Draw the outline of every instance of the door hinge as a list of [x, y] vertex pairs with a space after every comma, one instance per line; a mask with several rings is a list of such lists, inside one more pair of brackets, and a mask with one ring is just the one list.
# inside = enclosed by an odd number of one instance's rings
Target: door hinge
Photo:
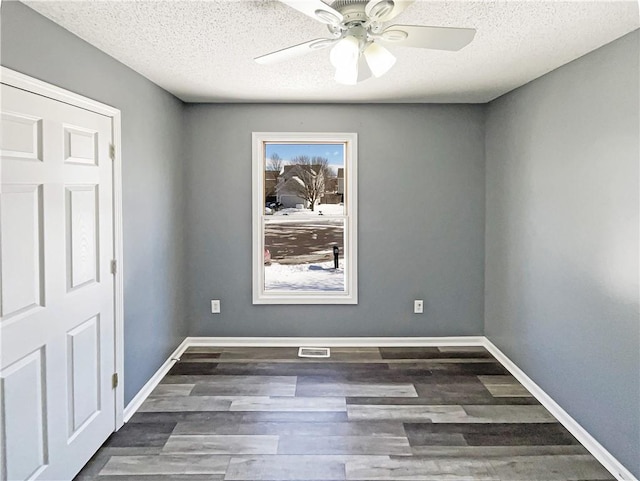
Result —
[[114, 373], [112, 376], [112, 388], [114, 389], [118, 387], [119, 381], [118, 373]]
[[115, 259], [111, 261], [111, 264], [110, 269], [112, 274], [115, 275], [117, 271], [117, 259], [116, 261]]
[[114, 144], [110, 144], [109, 147], [109, 153], [111, 160], [115, 160], [115, 146]]

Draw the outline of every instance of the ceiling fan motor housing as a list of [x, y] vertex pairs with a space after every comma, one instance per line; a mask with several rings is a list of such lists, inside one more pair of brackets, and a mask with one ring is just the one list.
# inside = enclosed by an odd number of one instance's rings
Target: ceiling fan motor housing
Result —
[[331, 6], [340, 12], [344, 17], [344, 23], [347, 24], [354, 21], [364, 22], [367, 20], [367, 16], [365, 12], [365, 7], [367, 3], [367, 0], [336, 0]]
[[[329, 30], [335, 37], [339, 36], [355, 27], [366, 25], [367, 30], [375, 32], [379, 29], [379, 24], [369, 18], [365, 10], [368, 0], [336, 0], [331, 6], [341, 13], [344, 19], [340, 25], [328, 25]], [[391, 3], [391, 9], [393, 4], [392, 0], [385, 0]]]

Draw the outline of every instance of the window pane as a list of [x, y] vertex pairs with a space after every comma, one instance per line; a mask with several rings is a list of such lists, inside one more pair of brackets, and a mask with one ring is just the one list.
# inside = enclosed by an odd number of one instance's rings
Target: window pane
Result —
[[281, 215], [293, 215], [320, 212], [324, 215], [345, 215], [344, 203], [345, 199], [344, 179], [345, 173], [345, 143], [328, 144], [324, 143], [266, 143], [264, 162], [264, 191], [265, 213], [269, 214], [286, 209]]
[[264, 225], [265, 264], [264, 269], [264, 292], [274, 291], [309, 292], [345, 292], [345, 272], [344, 251], [345, 223], [343, 219], [334, 219], [318, 216], [317, 220], [297, 220], [293, 217], [275, 215], [266, 219]]

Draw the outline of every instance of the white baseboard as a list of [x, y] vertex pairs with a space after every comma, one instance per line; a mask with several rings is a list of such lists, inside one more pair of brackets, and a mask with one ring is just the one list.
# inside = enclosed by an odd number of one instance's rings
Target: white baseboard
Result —
[[190, 337], [186, 339], [189, 346], [251, 347], [298, 347], [302, 346], [309, 347], [407, 347], [411, 346], [418, 347], [440, 346], [444, 347], [455, 346], [459, 347], [466, 346], [484, 346], [484, 336], [460, 336], [458, 337], [327, 337], [323, 338], [317, 337]]
[[191, 346], [248, 347], [366, 347], [464, 347], [483, 346], [584, 446], [618, 481], [639, 481], [635, 476], [626, 468], [541, 388], [487, 338], [483, 336], [460, 336], [458, 337], [331, 337], [327, 338], [307, 337], [187, 337], [169, 357], [126, 407], [124, 411], [124, 421], [127, 422], [171, 368], [178, 358]]
[[490, 340], [484, 338], [484, 346], [519, 382], [554, 416], [588, 451], [619, 481], [639, 481], [635, 476], [627, 469], [574, 419], [541, 388], [498, 348]]
[[123, 416], [124, 423], [126, 423], [140, 407], [150, 394], [160, 382], [179, 358], [186, 350], [189, 346], [187, 339], [189, 338], [185, 338], [182, 343], [178, 346], [164, 363], [160, 367], [156, 372], [127, 405], [124, 409]]

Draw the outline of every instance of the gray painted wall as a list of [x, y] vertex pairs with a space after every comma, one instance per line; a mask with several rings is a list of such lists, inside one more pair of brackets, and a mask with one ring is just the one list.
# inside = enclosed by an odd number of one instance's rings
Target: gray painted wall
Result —
[[[189, 331], [193, 336], [428, 336], [481, 335], [483, 331], [484, 196], [484, 106], [384, 105], [187, 105], [187, 121], [188, 249]], [[357, 132], [359, 147], [358, 171], [359, 193], [359, 302], [358, 306], [253, 306], [251, 292], [251, 131], [332, 131]], [[209, 299], [221, 299], [222, 313], [214, 316], [210, 313]], [[413, 315], [413, 299], [425, 299], [425, 314]]]
[[183, 271], [183, 194], [184, 188], [181, 135], [183, 115], [182, 102], [122, 64], [22, 4], [12, 1], [3, 1], [1, 7], [1, 57], [2, 65], [115, 107], [122, 111], [122, 136], [124, 225], [125, 343], [125, 404], [133, 397], [187, 334], [182, 283]]
[[491, 103], [488, 111], [486, 141], [487, 177], [486, 238], [486, 335], [635, 475], [640, 477], [640, 325], [638, 289], [639, 175], [639, 35], [638, 30], [555, 71]]

